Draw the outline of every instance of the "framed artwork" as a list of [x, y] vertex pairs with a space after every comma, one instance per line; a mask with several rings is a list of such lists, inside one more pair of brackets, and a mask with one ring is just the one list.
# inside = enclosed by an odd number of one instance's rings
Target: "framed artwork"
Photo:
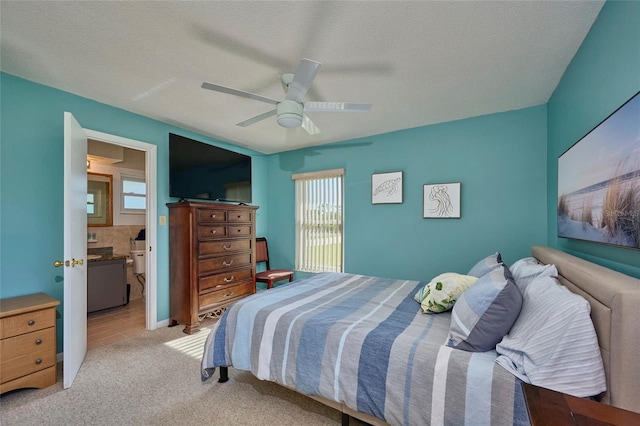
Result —
[[640, 111], [640, 92], [638, 92], [566, 151], [558, 158], [557, 237], [582, 240], [636, 249], [640, 249], [640, 166], [639, 155], [640, 127], [639, 123]]
[[401, 203], [403, 202], [402, 172], [390, 172], [388, 173], [382, 173], [372, 174], [372, 204]]
[[423, 218], [460, 218], [460, 205], [461, 183], [424, 184], [423, 192]]

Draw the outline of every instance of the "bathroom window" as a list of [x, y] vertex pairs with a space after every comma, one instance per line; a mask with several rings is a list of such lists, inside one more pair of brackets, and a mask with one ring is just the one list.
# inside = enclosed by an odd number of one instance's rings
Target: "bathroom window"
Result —
[[128, 214], [145, 214], [146, 208], [146, 183], [143, 177], [127, 175], [122, 174], [121, 177], [121, 213]]

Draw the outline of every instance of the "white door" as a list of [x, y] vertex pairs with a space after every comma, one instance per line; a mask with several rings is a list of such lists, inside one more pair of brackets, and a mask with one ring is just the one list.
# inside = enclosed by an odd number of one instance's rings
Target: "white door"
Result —
[[87, 183], [86, 165], [87, 157], [87, 140], [85, 132], [75, 119], [71, 113], [64, 112], [64, 255], [65, 265], [64, 269], [63, 324], [63, 381], [65, 389], [71, 387], [87, 352], [87, 265], [86, 261], [87, 243], [87, 220], [86, 205]]

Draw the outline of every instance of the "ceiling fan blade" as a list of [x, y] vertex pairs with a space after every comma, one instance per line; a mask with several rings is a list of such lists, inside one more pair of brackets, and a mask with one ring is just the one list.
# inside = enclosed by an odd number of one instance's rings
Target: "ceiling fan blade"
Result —
[[275, 109], [262, 114], [261, 114], [249, 119], [239, 123], [237, 123], [238, 126], [245, 127], [265, 119], [273, 116], [277, 114]]
[[366, 112], [371, 110], [373, 104], [365, 103], [354, 103], [332, 102], [304, 102], [304, 111], [322, 111], [345, 112]]
[[301, 126], [304, 130], [306, 130], [308, 134], [313, 135], [315, 135], [321, 133], [320, 129], [311, 121], [308, 116], [304, 115], [303, 114], [303, 118]]
[[278, 101], [262, 96], [248, 92], [238, 90], [210, 83], [204, 82], [201, 86], [202, 88], [215, 91], [229, 94], [260, 101], [275, 105]]
[[316, 76], [321, 65], [319, 62], [314, 61], [307, 59], [302, 59], [299, 64], [298, 68], [294, 75], [293, 81], [289, 85], [287, 92], [286, 99], [301, 102]]

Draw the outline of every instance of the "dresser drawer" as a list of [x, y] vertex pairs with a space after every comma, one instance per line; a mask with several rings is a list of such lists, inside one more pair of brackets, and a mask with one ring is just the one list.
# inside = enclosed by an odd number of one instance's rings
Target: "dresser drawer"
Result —
[[243, 239], [241, 240], [236, 240], [209, 242], [201, 242], [199, 245], [199, 256], [217, 254], [239, 252], [243, 251], [247, 251], [251, 250], [251, 239]]
[[254, 286], [253, 282], [249, 282], [226, 288], [222, 290], [204, 294], [199, 296], [199, 305], [201, 310], [206, 310], [207, 306], [215, 304], [225, 303], [237, 298], [243, 297], [252, 294]]
[[248, 211], [228, 211], [228, 221], [231, 222], [242, 222], [251, 223], [253, 220], [253, 213]]
[[56, 358], [55, 351], [48, 348], [34, 352], [24, 356], [7, 360], [3, 360], [0, 364], [0, 376], [3, 383], [32, 373], [50, 367], [55, 366]]
[[227, 236], [227, 227], [223, 225], [213, 225], [209, 226], [201, 225], [197, 227], [198, 239], [200, 240], [213, 239]]
[[230, 225], [228, 228], [228, 234], [230, 237], [245, 236], [251, 236], [252, 232], [252, 227], [249, 225]]
[[55, 309], [50, 308], [7, 317], [0, 320], [0, 338], [4, 339], [5, 338], [27, 333], [46, 328], [53, 327], [55, 324]]
[[226, 287], [233, 285], [252, 278], [252, 267], [248, 267], [243, 269], [229, 271], [225, 273], [212, 275], [205, 277], [201, 277], [199, 280], [199, 292], [202, 292], [211, 289]]
[[197, 209], [197, 219], [198, 223], [212, 223], [227, 222], [227, 211], [223, 210], [215, 209]]
[[24, 356], [36, 351], [47, 349], [55, 351], [56, 340], [55, 327], [49, 328], [1, 340], [0, 343], [0, 359], [4, 361]]
[[234, 255], [222, 256], [198, 261], [199, 275], [204, 275], [213, 272], [221, 271], [230, 268], [245, 266], [251, 266], [251, 253], [245, 253]]

